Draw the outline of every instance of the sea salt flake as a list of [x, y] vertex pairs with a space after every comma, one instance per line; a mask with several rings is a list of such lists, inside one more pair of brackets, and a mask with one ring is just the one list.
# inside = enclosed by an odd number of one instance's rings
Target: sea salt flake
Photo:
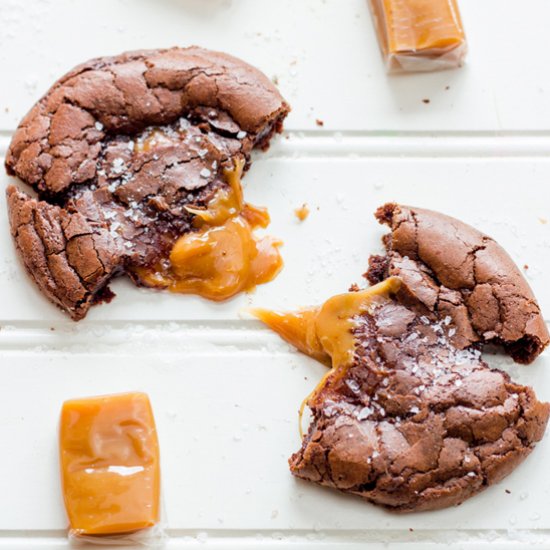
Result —
[[198, 150], [198, 154], [200, 158], [204, 158], [208, 153], [208, 149], [204, 148]]
[[412, 414], [418, 414], [420, 411], [420, 409], [416, 406], [412, 406], [409, 412]]
[[449, 337], [453, 337], [456, 333], [456, 329], [455, 328], [451, 328], [448, 333]]
[[236, 139], [242, 139], [246, 137], [247, 133], [247, 132], [242, 130], [238, 132], [236, 137], [238, 138]]
[[460, 380], [456, 380], [455, 382], [455, 386], [457, 387], [461, 387], [462, 385], [462, 381]]
[[350, 390], [354, 393], [358, 393], [360, 389], [360, 385], [359, 384], [356, 380], [351, 379], [346, 381], [346, 384]]
[[118, 174], [122, 173], [125, 169], [125, 164], [123, 159], [121, 158], [115, 158], [112, 165], [111, 170], [113, 172], [117, 174]]
[[208, 178], [211, 174], [211, 172], [209, 169], [205, 168], [202, 168], [200, 172], [200, 176], [204, 178]]
[[468, 472], [467, 476], [472, 477], [476, 477], [476, 473], [474, 472]]
[[102, 123], [98, 121], [96, 121], [94, 125], [97, 131], [102, 131], [104, 127]]
[[373, 413], [373, 409], [372, 408], [367, 406], [367, 407], [362, 408], [359, 412], [357, 416], [358, 420], [363, 420], [367, 418]]
[[443, 321], [445, 325], [449, 325], [451, 323], [452, 319], [451, 317], [447, 315], [444, 319]]

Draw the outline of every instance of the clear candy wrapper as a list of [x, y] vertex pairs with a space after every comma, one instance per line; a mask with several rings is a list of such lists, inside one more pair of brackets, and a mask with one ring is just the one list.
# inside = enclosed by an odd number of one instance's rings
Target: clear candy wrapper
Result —
[[466, 39], [456, 0], [369, 0], [370, 7], [382, 52], [389, 72], [420, 72], [440, 70], [461, 67], [467, 51]]
[[161, 503], [159, 448], [155, 423], [150, 403], [146, 394], [138, 392], [70, 400], [64, 403], [61, 412], [59, 435], [61, 478], [65, 507], [69, 521], [69, 539], [75, 547], [90, 545], [162, 548], [166, 541]]

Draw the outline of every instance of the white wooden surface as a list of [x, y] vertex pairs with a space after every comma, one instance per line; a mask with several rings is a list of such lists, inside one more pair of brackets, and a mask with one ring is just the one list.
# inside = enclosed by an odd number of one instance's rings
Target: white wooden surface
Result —
[[[454, 72], [386, 77], [365, 2], [358, 0], [64, 0], [0, 1], [0, 157], [19, 119], [56, 77], [86, 58], [137, 48], [197, 44], [237, 54], [276, 78], [293, 109], [282, 135], [267, 154], [258, 155], [246, 179], [247, 200], [269, 206], [273, 221], [268, 231], [283, 238], [286, 267], [275, 282], [224, 304], [139, 290], [122, 280], [113, 285], [118, 296], [113, 303], [93, 309], [87, 319], [75, 326], [40, 296], [16, 260], [8, 232], [4, 200], [0, 206], [0, 548], [67, 549], [56, 459], [57, 416], [64, 398], [135, 389], [149, 392], [153, 402], [161, 441], [164, 497], [171, 548], [342, 548], [389, 548], [415, 550], [446, 547], [474, 549], [550, 548], [550, 444], [547, 436], [525, 464], [502, 483], [456, 508], [433, 513], [394, 515], [352, 498], [294, 480], [287, 471], [286, 457], [298, 448], [297, 407], [323, 372], [323, 367], [295, 352], [241, 312], [251, 304], [291, 308], [319, 301], [361, 279], [369, 253], [379, 251], [382, 230], [371, 214], [384, 201], [392, 200], [437, 209], [459, 217], [495, 237], [525, 270], [546, 315], [550, 315], [550, 158], [550, 73], [547, 68], [547, 23], [550, 13], [548, 0], [528, 0], [520, 7], [510, 0], [460, 0], [470, 48], [467, 66]], [[550, 356], [548, 352], [530, 367], [518, 367], [499, 357], [489, 358], [550, 401]], [[292, 210], [307, 201], [311, 216], [299, 225]], [[10, 179], [1, 174], [0, 190]]]

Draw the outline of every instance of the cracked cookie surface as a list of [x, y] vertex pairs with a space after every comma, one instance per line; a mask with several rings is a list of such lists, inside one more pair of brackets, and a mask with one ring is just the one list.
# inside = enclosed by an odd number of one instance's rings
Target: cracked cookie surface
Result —
[[38, 200], [12, 186], [7, 190], [11, 230], [18, 251], [28, 271], [45, 295], [77, 320], [84, 317], [93, 303], [113, 297], [106, 285], [110, 279], [135, 267], [147, 266], [164, 257], [176, 238], [192, 230], [194, 216], [186, 207], [205, 208], [218, 190], [228, 187], [223, 172], [240, 158], [248, 163], [253, 147], [267, 148], [273, 134], [280, 131], [290, 108], [272, 83], [260, 71], [229, 55], [196, 47], [131, 52], [114, 57], [95, 59], [76, 68], [58, 81], [24, 118], [13, 137], [6, 159], [8, 173], [18, 176], [38, 192]]
[[331, 377], [310, 403], [314, 419], [300, 449], [290, 460], [291, 472], [298, 477], [360, 496], [374, 503], [399, 511], [431, 510], [458, 504], [509, 474], [530, 452], [543, 435], [550, 410], [550, 405], [538, 401], [532, 389], [512, 382], [506, 373], [489, 368], [476, 348], [457, 349], [452, 342], [456, 330], [449, 316], [439, 319], [422, 315], [394, 301], [388, 301], [356, 319], [354, 363], [342, 378]]
[[489, 367], [480, 354], [485, 342], [500, 343], [516, 362], [531, 363], [548, 343], [548, 333], [534, 295], [511, 259], [495, 241], [462, 222], [435, 212], [389, 203], [378, 209], [375, 217], [392, 228], [384, 240], [388, 255], [370, 257], [367, 277], [374, 286], [329, 298], [323, 305], [288, 314], [256, 309], [256, 315], [302, 352], [332, 367], [305, 401], [311, 410], [313, 418], [301, 447], [289, 460], [291, 472], [297, 477], [356, 495], [394, 511], [432, 510], [458, 504], [509, 474], [531, 451], [544, 434], [550, 412], [550, 404], [540, 402], [531, 388], [513, 382], [506, 373]]
[[538, 304], [525, 278], [504, 249], [490, 237], [456, 219], [434, 211], [387, 203], [376, 211], [377, 219], [391, 228], [391, 233], [384, 238], [387, 256], [372, 256], [369, 261], [368, 279], [372, 284], [394, 274], [404, 281], [401, 298], [406, 302], [408, 297], [425, 311], [451, 317], [456, 328], [453, 344], [461, 349], [477, 342], [502, 344], [516, 362], [531, 363], [549, 343], [550, 337]]

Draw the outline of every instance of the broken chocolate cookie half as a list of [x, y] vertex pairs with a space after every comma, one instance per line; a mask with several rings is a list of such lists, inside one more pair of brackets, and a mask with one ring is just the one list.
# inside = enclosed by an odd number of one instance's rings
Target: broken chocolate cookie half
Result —
[[63, 76], [22, 120], [12, 140], [6, 159], [6, 170], [32, 186], [39, 196], [35, 199], [11, 185], [7, 191], [11, 229], [17, 250], [29, 273], [47, 297], [77, 320], [85, 316], [92, 304], [113, 297], [107, 286], [112, 277], [126, 273], [138, 284], [222, 300], [274, 278], [282, 264], [276, 239], [255, 237], [253, 228], [269, 224], [267, 211], [244, 203], [239, 176], [248, 167], [252, 148], [266, 149], [274, 133], [282, 131], [282, 124], [290, 108], [270, 80], [258, 70], [229, 55], [196, 47], [130, 52], [118, 56], [91, 60]]
[[371, 257], [367, 277], [375, 286], [330, 298], [324, 305], [288, 314], [256, 309], [257, 316], [300, 350], [332, 367], [305, 401], [312, 411], [312, 421], [299, 449], [290, 459], [290, 470], [295, 476], [360, 496], [373, 503], [398, 511], [430, 510], [458, 504], [509, 474], [533, 449], [544, 433], [550, 412], [550, 404], [540, 402], [531, 388], [514, 383], [506, 373], [489, 367], [480, 354], [484, 342], [498, 343], [517, 362], [532, 362], [549, 342], [549, 335], [537, 303], [526, 281], [505, 251], [496, 242], [466, 224], [435, 212], [388, 203], [377, 211], [377, 218], [392, 228], [384, 239], [387, 255]]

